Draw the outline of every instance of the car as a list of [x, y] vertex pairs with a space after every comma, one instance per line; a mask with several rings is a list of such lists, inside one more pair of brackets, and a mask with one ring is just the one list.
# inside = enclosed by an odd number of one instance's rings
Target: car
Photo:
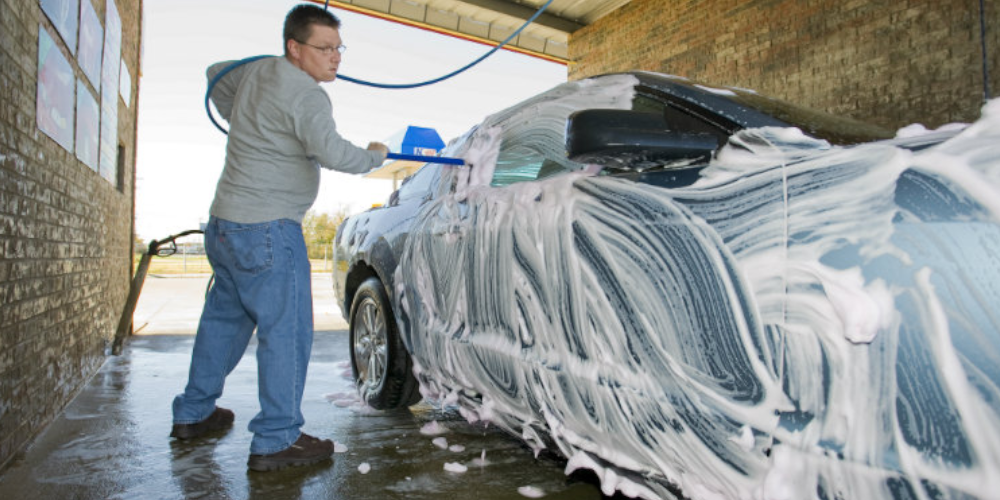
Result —
[[752, 499], [995, 498], [1000, 488], [1000, 179], [1000, 99], [986, 104], [979, 122], [928, 130], [917, 125], [893, 131], [809, 110], [742, 89], [709, 85], [659, 73], [629, 72], [569, 82], [491, 116], [449, 145], [441, 155], [465, 159], [465, 167], [428, 163], [403, 183], [385, 205], [347, 218], [336, 234], [334, 284], [349, 327], [352, 367], [362, 399], [376, 409], [404, 408], [426, 398], [509, 432], [535, 449], [565, 456], [567, 471], [594, 470], [604, 492], [643, 498]]

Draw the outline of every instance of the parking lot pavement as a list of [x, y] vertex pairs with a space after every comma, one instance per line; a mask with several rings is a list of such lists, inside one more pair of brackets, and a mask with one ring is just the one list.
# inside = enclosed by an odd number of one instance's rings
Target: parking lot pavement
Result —
[[[196, 332], [210, 275], [185, 275], [181, 276], [159, 275], [149, 275], [146, 279], [133, 315], [134, 332], [138, 335], [163, 334], [192, 334]], [[313, 273], [312, 278], [314, 321], [315, 331], [346, 329], [348, 325], [342, 317], [333, 291], [332, 278], [329, 273]]]
[[[195, 283], [150, 280], [143, 294], [150, 309], [145, 334], [130, 338], [121, 356], [111, 357], [60, 417], [37, 438], [30, 448], [0, 472], [0, 498], [149, 499], [374, 499], [521, 499], [543, 494], [546, 499], [587, 500], [603, 498], [592, 475], [564, 476], [565, 461], [544, 455], [537, 458], [519, 441], [492, 428], [467, 423], [454, 411], [442, 411], [424, 402], [404, 412], [379, 412], [361, 405], [351, 382], [346, 329], [316, 331], [302, 410], [306, 418], [305, 432], [337, 441], [338, 449], [333, 462], [269, 473], [248, 472], [246, 465], [251, 435], [245, 428], [258, 409], [256, 383], [255, 340], [228, 380], [219, 405], [234, 410], [236, 417], [234, 428], [220, 436], [183, 444], [169, 439], [171, 398], [184, 387], [194, 336], [190, 334], [152, 334], [154, 330], [197, 322], [195, 312], [170, 312], [180, 303], [197, 303], [185, 290], [202, 286]], [[431, 426], [443, 430], [441, 435], [426, 434]]]

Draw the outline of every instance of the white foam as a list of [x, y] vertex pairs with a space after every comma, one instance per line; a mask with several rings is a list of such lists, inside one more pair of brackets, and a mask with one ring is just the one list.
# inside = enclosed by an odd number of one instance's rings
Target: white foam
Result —
[[464, 473], [468, 470], [467, 466], [459, 463], [453, 462], [448, 462], [444, 464], [444, 470], [449, 472], [458, 473]]
[[517, 489], [518, 493], [523, 496], [529, 498], [541, 498], [545, 496], [545, 491], [537, 487], [528, 485], [530, 486], [522, 486]]
[[424, 435], [429, 436], [435, 436], [447, 433], [449, 431], [446, 426], [441, 425], [437, 420], [433, 420], [422, 426], [419, 432]]

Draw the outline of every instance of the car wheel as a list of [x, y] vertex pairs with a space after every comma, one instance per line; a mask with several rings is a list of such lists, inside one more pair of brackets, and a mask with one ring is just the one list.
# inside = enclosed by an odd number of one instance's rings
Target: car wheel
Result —
[[400, 338], [388, 298], [381, 281], [373, 277], [364, 281], [355, 294], [350, 313], [350, 339], [352, 372], [361, 397], [371, 407], [382, 410], [407, 407], [420, 401], [419, 385], [412, 372], [412, 361]]

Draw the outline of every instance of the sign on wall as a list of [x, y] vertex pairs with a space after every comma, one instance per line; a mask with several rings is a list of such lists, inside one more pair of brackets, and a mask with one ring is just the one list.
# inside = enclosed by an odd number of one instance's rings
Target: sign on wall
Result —
[[99, 170], [99, 149], [100, 107], [91, 92], [82, 80], [77, 80], [76, 145], [76, 157], [96, 172]]
[[84, 1], [80, 15], [79, 48], [77, 59], [81, 69], [96, 90], [100, 91], [101, 62], [104, 33], [98, 16], [90, 1]]
[[51, 20], [57, 31], [65, 43], [71, 54], [76, 54], [76, 46], [78, 22], [79, 5], [79, 0], [40, 0], [41, 7], [46, 16]]
[[99, 168], [100, 174], [112, 184], [117, 184], [118, 128], [118, 102], [120, 70], [122, 25], [116, 5], [114, 0], [107, 0], [107, 10], [105, 20], [105, 29], [102, 72], [101, 81], [101, 110]]
[[46, 28], [39, 24], [38, 77], [36, 105], [36, 119], [38, 128], [68, 151], [73, 152], [74, 118], [74, 85], [76, 81], [73, 69]]
[[[127, 106], [131, 106], [132, 76], [121, 56], [122, 22], [115, 0], [106, 0], [104, 27], [91, 0], [38, 0], [42, 10], [52, 23], [58, 36], [52, 35], [44, 22], [39, 24], [38, 79], [36, 106], [37, 127], [68, 151], [74, 152], [78, 159], [114, 185], [118, 184], [119, 149], [118, 144], [119, 96]], [[71, 56], [68, 60], [60, 46], [60, 39], [70, 53], [76, 56], [76, 61], [86, 80], [77, 78]]]
[[120, 95], [126, 107], [130, 107], [131, 93], [131, 75], [126, 62], [122, 58], [120, 65]]

